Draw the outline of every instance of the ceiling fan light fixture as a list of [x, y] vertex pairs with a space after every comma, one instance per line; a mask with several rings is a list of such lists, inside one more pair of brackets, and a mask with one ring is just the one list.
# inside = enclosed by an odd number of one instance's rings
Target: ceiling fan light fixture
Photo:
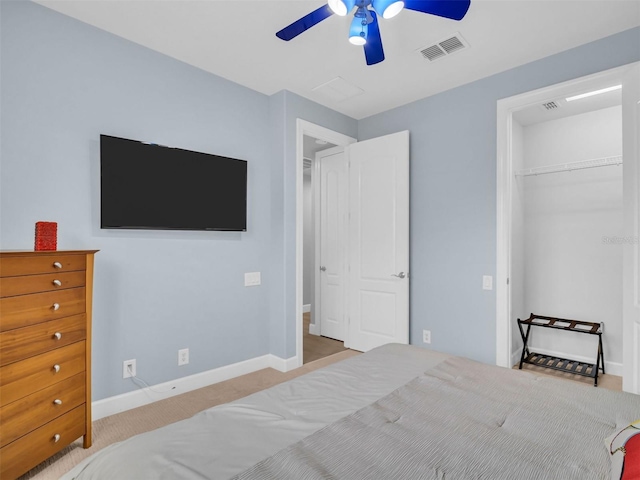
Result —
[[379, 15], [386, 19], [392, 18], [402, 11], [404, 7], [405, 2], [401, 0], [373, 0], [372, 3], [373, 7]]
[[355, 16], [352, 21], [349, 32], [349, 42], [355, 45], [361, 46], [366, 44], [368, 33], [368, 25], [366, 22], [366, 18]]
[[353, 8], [355, 6], [356, 0], [328, 0], [328, 4], [330, 8], [336, 15], [341, 16], [346, 16]]

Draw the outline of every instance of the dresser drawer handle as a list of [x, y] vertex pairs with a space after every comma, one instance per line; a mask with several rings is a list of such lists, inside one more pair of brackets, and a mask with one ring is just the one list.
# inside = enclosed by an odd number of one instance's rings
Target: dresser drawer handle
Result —
[[60, 434], [56, 434], [53, 436], [53, 440], [55, 444], [56, 443], [60, 440], [61, 436]]
[[62, 264], [59, 262], [54, 262], [53, 265], [54, 268], [60, 269], [62, 268]]
[[53, 371], [54, 369], [55, 373], [59, 372], [61, 368], [60, 365], [56, 364], [53, 367]]
[[55, 312], [56, 311], [60, 308], [60, 304], [56, 303], [55, 302], [52, 306], [52, 308]]
[[54, 286], [59, 287], [63, 284], [62, 283], [60, 280], [56, 279], [55, 278], [52, 282]]
[[53, 404], [57, 405], [61, 405], [63, 403], [62, 400], [58, 399], [55, 399], [53, 402]]
[[53, 336], [56, 340], [60, 340], [62, 336], [63, 335], [59, 332], [55, 332]]

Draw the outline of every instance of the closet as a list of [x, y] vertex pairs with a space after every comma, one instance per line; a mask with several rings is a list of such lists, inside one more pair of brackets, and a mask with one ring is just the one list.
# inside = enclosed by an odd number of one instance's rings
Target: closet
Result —
[[[515, 318], [527, 319], [530, 313], [593, 322], [604, 322], [603, 340], [607, 373], [622, 375], [623, 257], [623, 194], [622, 121], [621, 96], [615, 93], [573, 106], [564, 101], [548, 102], [556, 106], [538, 105], [514, 114], [512, 151], [514, 182], [512, 221], [511, 291], [512, 295], [512, 353], [518, 358], [522, 343]], [[536, 329], [528, 345], [537, 352], [565, 358], [595, 362], [596, 342], [592, 336], [574, 333], [562, 334], [549, 329]]]

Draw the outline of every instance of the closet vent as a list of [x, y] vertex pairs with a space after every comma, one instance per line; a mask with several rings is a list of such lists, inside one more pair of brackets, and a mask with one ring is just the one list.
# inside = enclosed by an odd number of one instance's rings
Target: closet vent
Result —
[[544, 109], [548, 111], [553, 110], [560, 108], [560, 104], [558, 102], [554, 101], [548, 101], [550, 102], [543, 103], [542, 106]]
[[460, 34], [456, 33], [455, 35], [446, 38], [434, 44], [418, 49], [418, 52], [426, 59], [433, 61], [465, 48], [469, 47], [468, 43], [464, 40]]

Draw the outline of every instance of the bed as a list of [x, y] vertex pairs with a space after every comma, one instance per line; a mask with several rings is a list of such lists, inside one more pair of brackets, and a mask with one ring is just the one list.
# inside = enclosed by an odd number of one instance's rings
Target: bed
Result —
[[191, 418], [114, 444], [92, 455], [64, 476], [62, 480], [225, 479], [292, 479], [515, 479], [603, 480], [611, 478], [611, 459], [604, 440], [640, 417], [640, 396], [601, 389], [566, 381], [488, 365], [411, 346], [390, 344], [310, 373], [239, 400], [206, 410]]

